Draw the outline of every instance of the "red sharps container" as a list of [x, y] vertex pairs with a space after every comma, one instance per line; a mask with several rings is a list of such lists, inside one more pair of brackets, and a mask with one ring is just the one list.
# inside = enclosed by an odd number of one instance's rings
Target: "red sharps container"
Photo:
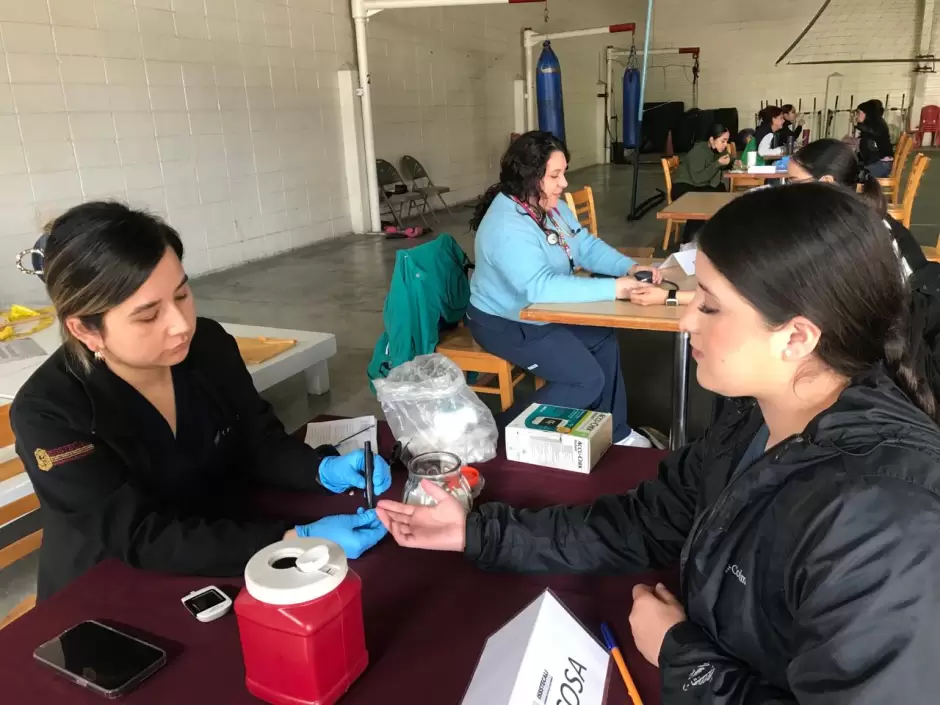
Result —
[[360, 577], [349, 568], [343, 550], [333, 542], [315, 538], [292, 538], [266, 547], [252, 557], [245, 569], [245, 588], [234, 601], [246, 673], [246, 688], [255, 696], [273, 705], [333, 705], [363, 672], [368, 662], [363, 626]]

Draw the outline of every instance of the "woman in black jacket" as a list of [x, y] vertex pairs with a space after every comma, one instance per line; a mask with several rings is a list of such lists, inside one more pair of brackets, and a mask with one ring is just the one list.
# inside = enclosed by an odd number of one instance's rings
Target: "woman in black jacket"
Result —
[[859, 137], [858, 151], [860, 164], [875, 178], [884, 178], [890, 175], [893, 164], [893, 150], [888, 126], [883, 117], [883, 108], [881, 102], [877, 100], [871, 100], [861, 103], [856, 110], [856, 127]]
[[585, 507], [554, 507], [530, 512], [491, 502], [468, 515], [447, 494], [432, 492], [440, 503], [428, 509], [381, 501], [378, 515], [401, 545], [462, 552], [482, 568], [539, 572], [637, 572], [681, 562], [681, 593], [676, 599], [662, 586], [636, 586], [630, 621], [639, 651], [661, 670], [663, 704], [881, 705], [888, 702], [936, 703], [935, 656], [940, 650], [940, 429], [936, 424], [937, 403], [911, 350], [906, 288], [881, 220], [856, 196], [832, 185], [809, 183], [747, 193], [718, 212], [700, 233], [697, 296], [680, 323], [690, 335], [700, 385], [736, 401], [702, 439], [666, 457], [656, 478], [621, 496], [606, 496]]
[[[913, 234], [902, 224], [887, 214], [887, 202], [877, 180], [870, 176], [863, 185], [862, 195], [883, 219], [898, 257], [902, 275], [907, 279], [911, 292], [910, 306], [912, 326], [916, 337], [920, 338], [924, 347], [922, 374], [926, 377], [935, 393], [940, 397], [940, 263], [928, 261]], [[831, 138], [813, 142], [799, 151], [788, 164], [788, 171], [791, 181], [818, 180], [841, 184], [855, 191], [857, 172], [854, 151], [843, 142]]]
[[[857, 164], [853, 150], [844, 142], [829, 137], [812, 142], [797, 152], [788, 163], [789, 183], [799, 183], [811, 180], [839, 184], [855, 192], [859, 185]], [[903, 275], [907, 278], [916, 270], [923, 268], [927, 261], [917, 241], [905, 226], [887, 214], [887, 202], [880, 186], [875, 178], [868, 176], [861, 185], [861, 195], [883, 220], [894, 241], [894, 248], [899, 257]]]
[[[290, 490], [340, 492], [365, 485], [363, 451], [341, 456], [331, 447], [311, 448], [289, 434], [256, 391], [233, 338], [211, 319], [196, 319], [193, 297], [182, 266], [183, 246], [178, 234], [162, 221], [117, 203], [88, 203], [71, 209], [53, 223], [42, 248], [41, 273], [62, 326], [64, 343], [27, 381], [15, 398], [10, 414], [18, 451], [40, 502], [44, 532], [40, 558], [38, 593], [43, 600], [105, 558], [116, 558], [138, 568], [193, 575], [240, 576], [249, 558], [262, 547], [294, 535], [330, 538], [355, 559], [386, 534], [373, 511], [328, 517], [307, 525], [279, 519], [256, 520], [242, 510], [250, 487], [258, 485]], [[388, 464], [375, 457], [375, 491], [391, 486]]]

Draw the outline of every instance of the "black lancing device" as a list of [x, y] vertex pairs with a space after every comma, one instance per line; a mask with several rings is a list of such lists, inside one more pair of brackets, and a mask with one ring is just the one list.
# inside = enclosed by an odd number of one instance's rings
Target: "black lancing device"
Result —
[[367, 506], [370, 510], [375, 507], [374, 488], [374, 457], [370, 441], [365, 441], [364, 446], [365, 472], [365, 494]]

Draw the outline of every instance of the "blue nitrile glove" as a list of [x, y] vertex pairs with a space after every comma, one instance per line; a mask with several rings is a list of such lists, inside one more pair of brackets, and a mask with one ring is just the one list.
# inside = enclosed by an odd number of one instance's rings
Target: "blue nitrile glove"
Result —
[[348, 559], [356, 559], [382, 539], [388, 531], [379, 520], [374, 509], [360, 508], [356, 514], [337, 515], [324, 518], [310, 524], [297, 526], [295, 530], [299, 537], [313, 537], [327, 539], [340, 545]]
[[[319, 469], [319, 477], [321, 485], [335, 493], [340, 493], [352, 488], [365, 489], [365, 479], [364, 475], [365, 461], [364, 450], [360, 449], [341, 456], [328, 456], [322, 460]], [[373, 481], [374, 493], [376, 497], [388, 490], [391, 484], [390, 468], [388, 464], [379, 454], [374, 453], [374, 460]]]

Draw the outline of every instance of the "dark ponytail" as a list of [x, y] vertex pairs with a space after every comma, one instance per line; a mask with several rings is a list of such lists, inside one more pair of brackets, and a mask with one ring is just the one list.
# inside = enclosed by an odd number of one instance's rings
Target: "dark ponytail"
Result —
[[932, 418], [940, 423], [937, 411], [937, 399], [930, 382], [927, 368], [929, 352], [925, 346], [924, 327], [925, 316], [911, 316], [910, 310], [906, 306], [905, 314], [898, 319], [896, 324], [890, 331], [885, 344], [885, 364], [888, 371], [911, 400]]
[[[792, 156], [792, 160], [816, 180], [829, 176], [838, 184], [854, 190], [858, 187], [859, 169], [854, 150], [843, 141], [830, 138], [825, 138], [811, 142]], [[887, 211], [887, 202], [878, 181], [870, 176], [866, 170], [861, 193], [862, 199], [868, 203], [880, 217], [884, 217]]]
[[488, 189], [478, 203], [470, 222], [470, 228], [474, 231], [478, 229], [493, 200], [500, 194], [516, 198], [531, 205], [541, 219], [545, 219], [538, 202], [542, 196], [540, 185], [545, 176], [548, 161], [555, 152], [562, 152], [566, 160], [570, 158], [567, 149], [563, 143], [548, 132], [532, 131], [521, 135], [513, 141], [501, 160], [499, 181]]
[[898, 260], [883, 223], [857, 195], [842, 187], [819, 183], [801, 183], [747, 193], [718, 211], [699, 233], [699, 248], [712, 264], [762, 316], [771, 327], [781, 326], [800, 315], [814, 322], [822, 332], [814, 355], [834, 372], [852, 379], [882, 364], [911, 401], [938, 422], [936, 399], [927, 380], [924, 332], [910, 312], [911, 292], [898, 271]]
[[880, 217], [883, 218], [887, 215], [888, 202], [883, 190], [875, 177], [869, 175], [862, 183], [861, 198], [871, 206]]

